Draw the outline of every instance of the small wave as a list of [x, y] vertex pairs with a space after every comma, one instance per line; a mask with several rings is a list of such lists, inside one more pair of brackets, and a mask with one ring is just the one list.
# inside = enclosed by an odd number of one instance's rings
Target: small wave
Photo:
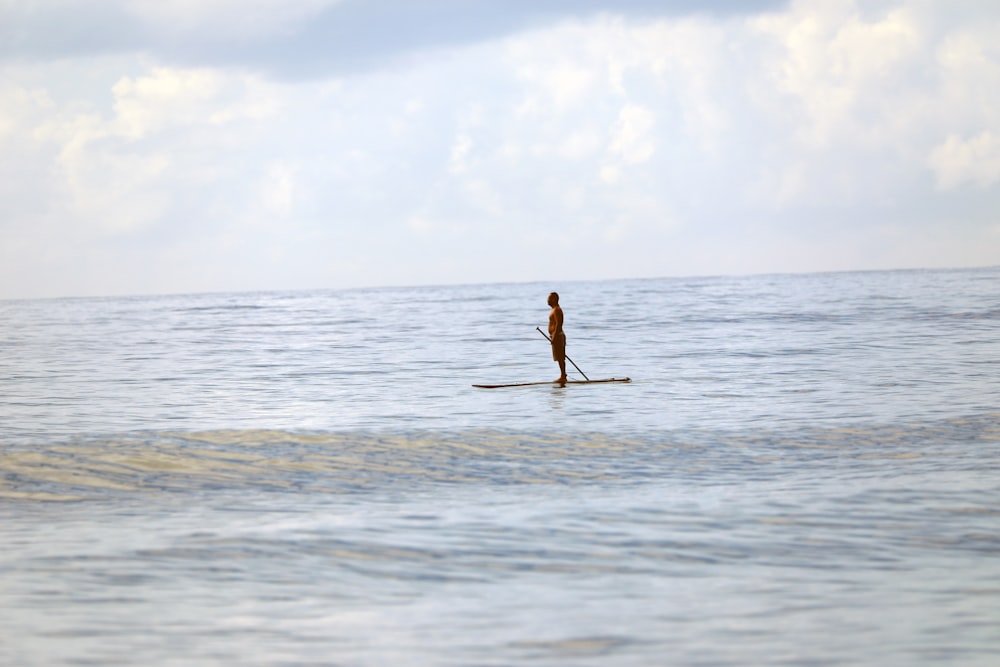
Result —
[[[1000, 441], [1000, 415], [988, 414], [937, 422], [782, 431], [764, 430], [753, 432], [693, 431], [618, 437], [595, 433], [417, 432], [403, 434], [304, 432], [273, 430], [220, 430], [196, 432], [160, 432], [89, 438], [54, 444], [9, 446], [0, 451], [0, 498], [13, 501], [79, 500], [133, 494], [242, 490], [305, 493], [358, 493], [441, 484], [482, 484], [496, 486], [543, 484], [631, 484], [672, 479], [680, 483], [723, 484], [738, 482], [749, 472], [779, 474], [785, 469], [855, 462], [861, 474], [870, 474], [872, 461], [893, 465], [906, 460], [917, 466], [931, 448], [936, 466], [950, 460], [961, 467], [982, 448], [967, 448], [964, 444]], [[949, 447], [955, 450], [942, 458], [941, 449]]]

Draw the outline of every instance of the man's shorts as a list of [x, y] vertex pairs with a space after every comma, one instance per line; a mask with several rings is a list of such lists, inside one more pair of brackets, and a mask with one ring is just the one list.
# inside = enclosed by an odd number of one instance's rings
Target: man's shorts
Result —
[[562, 361], [565, 359], [566, 351], [566, 338], [565, 333], [557, 333], [552, 339], [552, 356], [554, 361]]

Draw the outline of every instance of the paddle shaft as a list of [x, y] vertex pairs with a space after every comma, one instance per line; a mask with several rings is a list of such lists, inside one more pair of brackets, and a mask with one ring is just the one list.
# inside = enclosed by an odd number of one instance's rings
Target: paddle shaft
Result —
[[[581, 370], [571, 358], [567, 354], [566, 358], [576, 369], [585, 379], [589, 381], [589, 379], [585, 373]], [[551, 343], [551, 339], [545, 332], [540, 329], [540, 327], [536, 327], [536, 330], [540, 333]]]

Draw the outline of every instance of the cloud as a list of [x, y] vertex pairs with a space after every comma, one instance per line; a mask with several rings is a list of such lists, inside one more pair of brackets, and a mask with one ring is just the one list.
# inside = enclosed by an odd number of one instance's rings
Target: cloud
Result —
[[[759, 75], [752, 76], [755, 102], [768, 109], [758, 125], [758, 131], [776, 122], [790, 135], [787, 141], [775, 142], [768, 152], [775, 160], [767, 160], [751, 187], [760, 201], [779, 207], [791, 205], [833, 206], [869, 202], [880, 205], [899, 196], [904, 188], [913, 188], [913, 198], [922, 198], [917, 188], [922, 166], [940, 171], [943, 154], [936, 151], [936, 161], [927, 155], [954, 134], [973, 135], [998, 129], [998, 118], [992, 110], [1000, 103], [1000, 53], [992, 45], [1000, 35], [996, 12], [992, 21], [979, 17], [974, 28], [954, 16], [918, 3], [896, 3], [877, 13], [866, 3], [846, 1], [821, 3], [796, 2], [789, 11], [749, 20], [758, 38], [764, 38], [755, 61]], [[962, 3], [961, 8], [968, 12], [974, 3]]]
[[158, 0], [154, 3], [143, 0], [124, 0], [121, 7], [141, 25], [155, 26], [166, 35], [187, 35], [213, 41], [250, 42], [288, 35], [346, 0]]
[[696, 13], [737, 14], [778, 7], [784, 0], [724, 0], [712, 2], [709, 9], [696, 0], [419, 0], [165, 0], [156, 3], [137, 0], [55, 0], [43, 3], [25, 3], [9, 0], [0, 4], [0, 58], [47, 60], [79, 55], [142, 52], [154, 58], [188, 66], [236, 66], [263, 71], [282, 78], [314, 78], [378, 67], [421, 51], [466, 46], [529, 29], [601, 14], [660, 16]]
[[655, 116], [650, 110], [635, 104], [627, 104], [621, 110], [611, 132], [611, 141], [607, 151], [609, 161], [601, 169], [601, 180], [608, 185], [613, 185], [621, 181], [623, 171], [626, 167], [647, 162], [653, 155], [656, 149], [651, 133]]
[[893, 9], [873, 20], [863, 18], [855, 2], [830, 2], [819, 4], [797, 2], [789, 12], [753, 19], [751, 23], [756, 32], [771, 39], [780, 49], [769, 71], [775, 89], [785, 94], [783, 101], [796, 107], [807, 122], [797, 125], [798, 140], [808, 146], [822, 148], [836, 141], [853, 140], [864, 136], [856, 122], [871, 100], [882, 101], [878, 88], [899, 81], [910, 74], [908, 67], [921, 48], [921, 38], [914, 11], [908, 8]]
[[[245, 22], [232, 24], [233, 2], [195, 3], [180, 0], [156, 8], [104, 1], [91, 4], [97, 15], [142, 28], [143, 46], [128, 46], [129, 36], [107, 46], [57, 40], [5, 55], [0, 71], [0, 296], [279, 288], [612, 277], [999, 263], [1000, 153], [1000, 8], [963, 1], [944, 9], [919, 1], [803, 1], [714, 14], [690, 12], [691, 2], [658, 13], [652, 3], [629, 2], [620, 13], [595, 2], [573, 15], [567, 3], [481, 3], [482, 17], [446, 1], [397, 5], [387, 2], [302, 2], [271, 22], [280, 4], [264, 0], [248, 5]], [[337, 16], [353, 43], [312, 43]], [[33, 26], [54, 20], [58, 13], [34, 4]], [[380, 50], [379, 45], [410, 21], [414, 32]], [[66, 17], [81, 13], [85, 3], [62, 2]], [[6, 3], [0, 13], [26, 12], [29, 5]], [[207, 34], [224, 22], [230, 26], [213, 42]], [[171, 39], [193, 38], [190, 52]], [[489, 19], [509, 7], [499, 25]]]
[[201, 122], [204, 118], [218, 117], [220, 112], [215, 110], [214, 104], [220, 77], [210, 70], [181, 70], [157, 67], [147, 76], [121, 79], [112, 87], [118, 132], [127, 138], [138, 139], [169, 124]]
[[956, 135], [949, 136], [947, 140], [933, 149], [928, 160], [929, 164], [934, 171], [938, 188], [942, 190], [952, 190], [964, 184], [969, 183], [985, 189], [1000, 183], [1000, 135], [987, 131], [971, 138], [964, 139]]
[[296, 166], [281, 161], [270, 164], [267, 169], [267, 173], [258, 187], [261, 194], [261, 209], [269, 219], [278, 219], [287, 218], [294, 212], [296, 174], [298, 170]]

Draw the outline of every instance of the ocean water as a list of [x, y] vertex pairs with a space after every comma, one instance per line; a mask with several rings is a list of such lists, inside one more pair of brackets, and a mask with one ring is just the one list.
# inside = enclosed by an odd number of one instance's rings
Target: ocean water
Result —
[[[852, 273], [0, 302], [0, 665], [995, 665], [1000, 658], [1000, 269]], [[570, 356], [590, 378], [631, 376], [633, 383], [475, 390], [471, 384], [549, 380], [559, 373], [536, 326], [545, 327], [551, 289], [561, 292]]]

